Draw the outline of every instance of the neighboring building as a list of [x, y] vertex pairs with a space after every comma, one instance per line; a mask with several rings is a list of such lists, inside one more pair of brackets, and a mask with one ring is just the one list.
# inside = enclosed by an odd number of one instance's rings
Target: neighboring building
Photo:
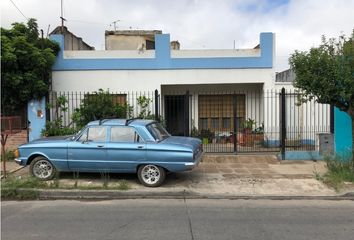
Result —
[[72, 33], [64, 26], [63, 27], [59, 26], [58, 26], [49, 34], [51, 35], [55, 35], [59, 34], [64, 36], [64, 42], [63, 46], [65, 51], [76, 50], [94, 50], [95, 48], [89, 45], [85, 42], [83, 41], [81, 37], [78, 37]]
[[276, 82], [279, 83], [293, 83], [295, 79], [295, 74], [292, 69], [288, 69], [281, 72], [277, 73], [276, 74]]
[[155, 49], [155, 34], [162, 34], [162, 30], [119, 30], [117, 31], [105, 31], [105, 49], [108, 50], [139, 50], [137, 49], [151, 50]]

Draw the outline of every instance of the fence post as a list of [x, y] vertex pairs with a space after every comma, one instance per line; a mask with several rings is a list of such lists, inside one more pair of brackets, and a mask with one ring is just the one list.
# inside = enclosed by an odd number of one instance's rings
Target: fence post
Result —
[[155, 95], [155, 120], [158, 121], [159, 121], [159, 101], [158, 103], [159, 99], [159, 94], [157, 88], [154, 93]]
[[233, 96], [233, 143], [234, 153], [237, 153], [237, 126], [238, 128], [237, 123], [237, 96], [235, 93]]
[[283, 88], [282, 87], [281, 92], [280, 113], [280, 134], [281, 150], [281, 154], [282, 160], [285, 160], [285, 148], [286, 130], [286, 101], [285, 88]]
[[184, 107], [184, 136], [189, 136], [189, 90], [186, 91], [186, 92], [184, 104], [185, 104]]

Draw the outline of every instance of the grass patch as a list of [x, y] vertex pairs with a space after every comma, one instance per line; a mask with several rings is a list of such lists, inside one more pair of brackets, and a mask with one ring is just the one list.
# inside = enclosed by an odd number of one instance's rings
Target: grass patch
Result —
[[28, 189], [23, 190], [25, 189], [18, 190], [18, 189], [11, 188], [3, 189], [2, 187], [1, 192], [1, 200], [35, 200], [39, 198], [39, 194], [36, 190]]
[[339, 191], [343, 186], [344, 182], [350, 182], [354, 183], [354, 168], [353, 163], [352, 161], [344, 160], [338, 157], [336, 157], [332, 159], [327, 158], [326, 161], [327, 168], [328, 170], [325, 174], [321, 175], [317, 173], [315, 173], [315, 178], [323, 182], [327, 185], [333, 188], [337, 191]]
[[35, 190], [32, 189], [36, 188], [48, 188], [48, 184], [47, 183], [37, 179], [33, 177], [23, 178], [18, 178], [11, 176], [1, 181], [2, 182], [1, 191], [1, 199], [4, 200], [29, 200], [38, 199], [39, 193]]
[[108, 182], [103, 182], [102, 185], [80, 185], [82, 184], [75, 186], [62, 186], [59, 188], [64, 189], [70, 189], [89, 190], [118, 190], [125, 191], [130, 189], [131, 188], [129, 184], [126, 180], [121, 180], [116, 183], [112, 183], [112, 182], [108, 184]]
[[34, 177], [20, 178], [12, 176], [10, 176], [8, 177], [2, 181], [2, 188], [10, 188], [8, 189], [15, 188], [48, 188], [48, 186], [47, 182], [43, 181], [40, 180]]
[[124, 179], [117, 182], [110, 182], [109, 174], [102, 174], [101, 177], [102, 183], [95, 185], [84, 185], [78, 184], [79, 174], [75, 172], [73, 179], [75, 184], [71, 185], [67, 185], [60, 182], [59, 175], [56, 175], [52, 181], [43, 181], [33, 177], [22, 178], [13, 176], [9, 176], [8, 178], [1, 180], [1, 199], [6, 200], [31, 200], [38, 199], [39, 195], [38, 191], [35, 189], [68, 189], [91, 190], [118, 190], [125, 191], [131, 188], [128, 182]]
[[100, 172], [102, 183], [103, 181], [103, 188], [107, 189], [108, 188], [108, 184], [109, 184], [110, 177], [109, 173], [105, 172]]
[[121, 180], [118, 184], [118, 185], [117, 189], [122, 190], [124, 190], [125, 191], [130, 189], [129, 183], [125, 180]]

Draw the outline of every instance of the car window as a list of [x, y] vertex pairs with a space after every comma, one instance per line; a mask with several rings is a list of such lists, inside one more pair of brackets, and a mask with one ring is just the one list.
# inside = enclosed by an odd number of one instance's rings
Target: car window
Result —
[[112, 127], [111, 130], [111, 137], [110, 135], [111, 142], [132, 142], [130, 143], [137, 142], [143, 142], [142, 138], [137, 134], [134, 128], [130, 127], [127, 127], [119, 126], [117, 127]]
[[169, 137], [170, 136], [169, 134], [160, 123], [153, 123], [149, 125], [147, 125], [147, 128], [150, 133], [157, 141], [161, 141]]
[[101, 142], [106, 141], [107, 130], [106, 127], [102, 126], [98, 126], [96, 127], [89, 127], [82, 135], [79, 139], [79, 141], [86, 141]]

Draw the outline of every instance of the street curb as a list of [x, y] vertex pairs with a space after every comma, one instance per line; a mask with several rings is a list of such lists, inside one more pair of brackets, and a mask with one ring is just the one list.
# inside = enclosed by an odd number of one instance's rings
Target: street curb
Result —
[[[240, 195], [218, 194], [202, 194], [190, 191], [182, 190], [184, 191], [167, 191], [163, 192], [153, 191], [132, 191], [102, 190], [61, 190], [31, 189], [38, 192], [39, 200], [57, 200], [61, 199], [65, 200], [102, 200], [125, 199], [218, 199], [241, 200], [349, 200], [354, 201], [354, 192], [347, 193], [342, 195], [322, 196], [291, 196], [269, 195]], [[27, 191], [30, 189], [18, 189], [18, 191]]]

